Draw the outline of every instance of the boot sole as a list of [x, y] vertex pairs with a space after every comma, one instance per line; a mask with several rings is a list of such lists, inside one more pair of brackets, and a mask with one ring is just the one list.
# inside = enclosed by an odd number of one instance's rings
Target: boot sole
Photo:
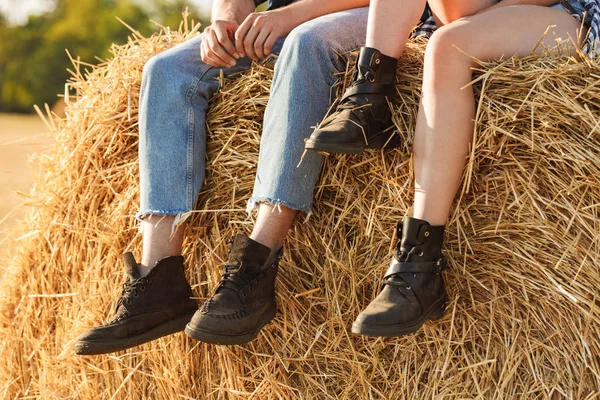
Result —
[[351, 329], [352, 333], [368, 336], [379, 337], [397, 337], [412, 334], [418, 331], [427, 320], [436, 320], [440, 318], [444, 315], [447, 298], [445, 296], [437, 302], [420, 318], [409, 324], [403, 324], [384, 326], [370, 325], [354, 322]]
[[125, 338], [116, 340], [80, 341], [74, 344], [74, 350], [77, 355], [95, 355], [116, 352], [140, 345], [165, 336], [182, 331], [193, 316], [195, 311], [173, 319], [135, 336]]
[[348, 154], [361, 154], [366, 148], [379, 150], [384, 149], [389, 149], [399, 147], [400, 143], [400, 139], [396, 140], [392, 137], [393, 134], [386, 137], [381, 134], [377, 134], [370, 142], [369, 147], [365, 143], [355, 144], [334, 144], [317, 140], [310, 138], [305, 142], [305, 149], [317, 151], [322, 151], [327, 153]]
[[189, 322], [185, 328], [185, 334], [194, 339], [202, 342], [221, 345], [239, 345], [247, 343], [256, 338], [261, 329], [275, 317], [276, 313], [276, 305], [274, 302], [262, 315], [256, 327], [250, 331], [239, 334], [231, 334], [233, 335], [215, 333], [204, 331], [195, 327], [191, 327]]
[[366, 146], [364, 144], [356, 145], [347, 145], [333, 144], [316, 140], [308, 139], [305, 143], [305, 149], [317, 151], [322, 151], [327, 153], [346, 154], [357, 154], [361, 153], [365, 150]]

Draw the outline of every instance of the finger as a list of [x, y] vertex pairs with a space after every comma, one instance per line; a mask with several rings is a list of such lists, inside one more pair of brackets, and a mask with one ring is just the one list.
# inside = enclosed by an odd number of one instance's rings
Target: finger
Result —
[[263, 28], [258, 35], [254, 42], [253, 48], [258, 59], [263, 59], [265, 58], [264, 47], [265, 42], [268, 37], [270, 32]]
[[209, 55], [210, 51], [208, 48], [207, 44], [207, 40], [202, 40], [201, 44], [200, 45], [201, 56], [201, 60], [206, 63], [212, 65], [211, 60]]
[[216, 38], [228, 55], [234, 58], [239, 58], [239, 56], [237, 57], [237, 53], [235, 48], [229, 36], [228, 32], [224, 29], [217, 29], [215, 33]]
[[264, 44], [264, 53], [265, 57], [271, 54], [272, 52], [273, 47], [278, 39], [277, 35], [272, 32], [271, 32], [266, 40]]
[[248, 32], [245, 37], [244, 42], [244, 46], [245, 54], [253, 60], [257, 60], [257, 56], [254, 50], [254, 44], [257, 37], [259, 33], [260, 28], [253, 26]]
[[210, 57], [214, 59], [221, 60], [221, 66], [228, 67], [232, 67], [236, 64], [236, 60], [229, 54], [225, 50], [218, 40], [215, 33], [211, 31], [211, 34], [207, 44], [210, 51]]
[[234, 38], [235, 36], [235, 44], [236, 52], [241, 56], [246, 55], [244, 48], [244, 42], [245, 38], [253, 23], [253, 18], [249, 17], [248, 16], [238, 28], [235, 33]]
[[264, 50], [265, 57], [266, 57], [273, 52], [273, 46], [275, 46], [275, 41], [276, 43], [278, 38], [279, 39], [276, 34], [272, 32], [268, 35], [270, 36], [265, 41], [264, 48], [263, 52]]
[[205, 52], [204, 53], [202, 59], [203, 62], [211, 66], [216, 67], [223, 67], [222, 62], [221, 60], [217, 60], [210, 55], [210, 51], [209, 50]]
[[217, 67], [226, 67], [227, 65], [220, 59], [213, 52], [210, 47], [210, 39], [208, 34], [201, 44], [201, 49], [202, 61], [212, 66]]

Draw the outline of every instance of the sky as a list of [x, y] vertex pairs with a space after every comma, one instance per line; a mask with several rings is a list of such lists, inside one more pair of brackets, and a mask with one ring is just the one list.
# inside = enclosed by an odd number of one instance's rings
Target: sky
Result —
[[[39, 14], [51, 10], [55, 1], [51, 0], [0, 0], [0, 10], [7, 18], [10, 24], [22, 24], [26, 22], [28, 14]], [[208, 14], [213, 0], [190, 0], [190, 3], [195, 4], [202, 13]], [[144, 0], [139, 0], [141, 4]]]

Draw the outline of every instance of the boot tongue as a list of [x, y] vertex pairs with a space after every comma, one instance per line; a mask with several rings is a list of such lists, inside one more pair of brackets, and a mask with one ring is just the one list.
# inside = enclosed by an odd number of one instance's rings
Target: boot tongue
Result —
[[415, 246], [422, 243], [419, 239], [419, 235], [423, 228], [430, 225], [426, 221], [414, 218], [406, 217], [405, 216], [401, 230], [402, 234], [400, 248], [402, 252], [407, 253]]
[[236, 235], [230, 252], [229, 259], [229, 263], [239, 263], [245, 266], [248, 271], [257, 272], [261, 270], [266, 262], [271, 252], [270, 248], [255, 241], [244, 235]]
[[361, 47], [357, 61], [358, 79], [364, 79], [367, 72], [377, 75], [377, 83], [393, 83], [395, 78], [397, 62], [397, 59], [384, 55], [376, 49], [368, 47]]
[[134, 256], [131, 252], [127, 252], [123, 254], [123, 258], [125, 270], [131, 282], [141, 277], [139, 270], [139, 268]]
[[242, 303], [239, 294], [240, 290], [245, 286], [247, 281], [251, 280], [254, 276], [258, 275], [265, 264], [271, 252], [270, 248], [255, 241], [244, 235], [236, 235], [230, 251], [228, 264], [236, 264], [243, 267], [238, 272], [234, 272], [232, 276], [227, 280], [221, 282], [221, 288], [217, 290], [210, 302], [206, 303], [204, 307], [211, 308], [210, 303], [220, 305], [217, 307], [224, 312], [228, 312], [232, 310], [237, 310]]
[[415, 255], [411, 255], [410, 261], [433, 261], [438, 259], [441, 255], [441, 247], [444, 235], [445, 225], [435, 226], [430, 225], [427, 221], [409, 217], [405, 217], [401, 228], [402, 234], [402, 238], [399, 246], [401, 253], [408, 254], [413, 247], [419, 246], [419, 250], [426, 254], [422, 257]]
[[[134, 256], [131, 252], [127, 252], [122, 255], [126, 274], [127, 274], [130, 283], [134, 282], [136, 279], [140, 278], [139, 268]], [[124, 296], [125, 292], [123, 292], [118, 302], [116, 307], [115, 314], [110, 321], [117, 321], [121, 319], [121, 317], [127, 313], [127, 307], [124, 302], [125, 298]]]

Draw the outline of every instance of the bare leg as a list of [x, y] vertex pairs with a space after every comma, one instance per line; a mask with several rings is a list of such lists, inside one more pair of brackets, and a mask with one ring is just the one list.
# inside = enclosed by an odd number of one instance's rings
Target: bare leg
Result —
[[182, 254], [182, 246], [184, 234], [184, 228], [183, 224], [179, 225], [177, 229], [171, 237], [175, 216], [165, 216], [153, 215], [147, 217], [142, 221], [143, 227], [143, 243], [142, 258], [140, 268], [141, 276], [146, 276], [158, 261], [169, 256], [176, 256]]
[[425, 7], [426, 0], [375, 0], [370, 3], [366, 43], [367, 47], [375, 48], [385, 55], [396, 58], [400, 57], [404, 49], [409, 35], [413, 28], [417, 23]]
[[257, 219], [255, 226], [250, 236], [250, 238], [272, 249], [272, 251], [278, 251], [283, 244], [286, 235], [291, 227], [297, 212], [297, 211], [284, 206], [275, 207], [265, 203], [261, 203], [259, 207]]
[[552, 26], [542, 43], [547, 47], [556, 47], [555, 38], [577, 38], [580, 24], [576, 19], [563, 11], [541, 6], [513, 6], [500, 8], [462, 19], [439, 29], [431, 38], [426, 51], [422, 95], [414, 141], [415, 185], [414, 217], [428, 221], [432, 225], [445, 225], [455, 195], [459, 187], [474, 129], [475, 101], [471, 87], [460, 89], [470, 82], [473, 61], [457, 50], [454, 45], [477, 59], [487, 61], [517, 54], [523, 56], [529, 54], [548, 27]]

